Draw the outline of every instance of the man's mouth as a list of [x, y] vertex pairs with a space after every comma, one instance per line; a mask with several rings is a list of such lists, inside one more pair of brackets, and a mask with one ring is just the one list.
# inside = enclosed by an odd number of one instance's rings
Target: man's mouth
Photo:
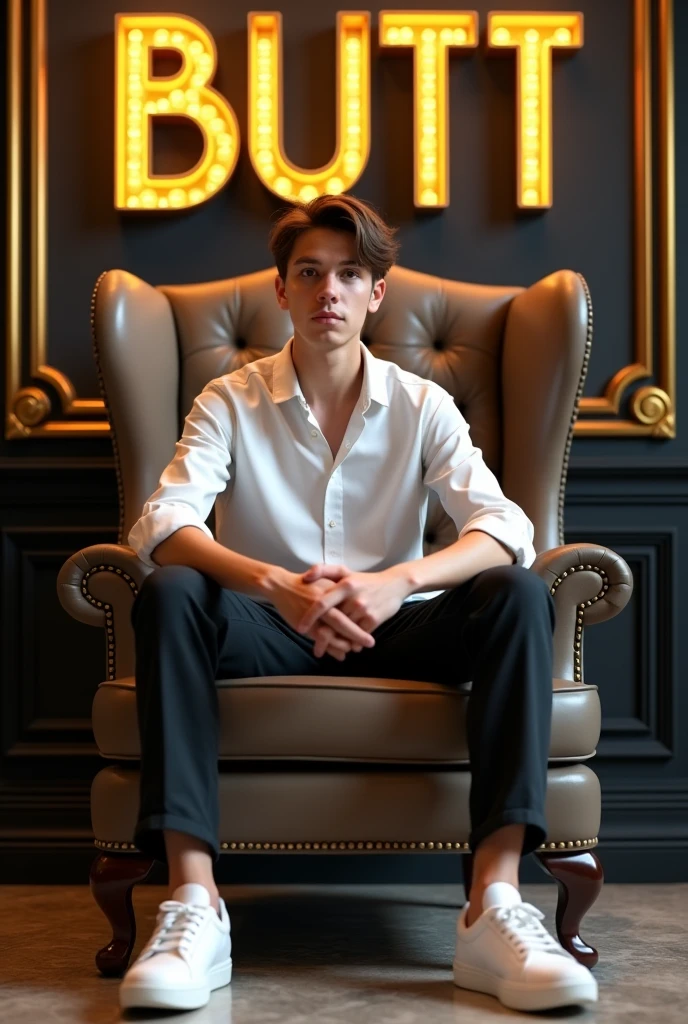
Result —
[[318, 322], [327, 323], [336, 323], [340, 322], [342, 318], [334, 314], [330, 313], [317, 314], [316, 316], [312, 318]]

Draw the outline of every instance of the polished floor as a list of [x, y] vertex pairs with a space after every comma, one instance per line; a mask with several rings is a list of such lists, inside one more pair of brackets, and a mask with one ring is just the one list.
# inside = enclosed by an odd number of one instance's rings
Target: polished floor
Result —
[[[221, 886], [232, 922], [234, 973], [231, 985], [214, 993], [207, 1007], [186, 1013], [158, 1011], [118, 1011], [116, 979], [102, 979], [95, 967], [92, 953], [109, 939], [105, 920], [86, 887], [0, 886], [0, 1020], [20, 1024], [98, 1024], [132, 1021], [173, 1019], [202, 1024], [448, 1024], [485, 1024], [508, 1016], [548, 1020], [623, 1024], [688, 1022], [688, 885], [607, 885], [586, 919], [585, 937], [602, 953], [595, 973], [600, 985], [600, 1002], [593, 1011], [576, 1008], [526, 1015], [502, 1007], [496, 999], [456, 988], [451, 981], [455, 921], [463, 899], [463, 885], [396, 885]], [[134, 957], [152, 929], [158, 902], [166, 895], [163, 886], [137, 886], [133, 893], [139, 929]], [[546, 912], [545, 924], [552, 932], [556, 885], [521, 885], [522, 897]]]

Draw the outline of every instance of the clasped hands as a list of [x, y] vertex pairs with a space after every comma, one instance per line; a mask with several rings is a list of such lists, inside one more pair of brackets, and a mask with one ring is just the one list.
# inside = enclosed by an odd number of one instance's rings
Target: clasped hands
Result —
[[341, 662], [350, 650], [359, 651], [364, 647], [374, 647], [375, 641], [371, 632], [397, 612], [403, 601], [412, 591], [406, 579], [393, 568], [376, 572], [355, 572], [342, 565], [318, 563], [302, 574], [289, 574], [288, 581], [273, 598], [278, 611], [292, 627], [315, 641], [313, 651], [316, 658], [328, 653]]

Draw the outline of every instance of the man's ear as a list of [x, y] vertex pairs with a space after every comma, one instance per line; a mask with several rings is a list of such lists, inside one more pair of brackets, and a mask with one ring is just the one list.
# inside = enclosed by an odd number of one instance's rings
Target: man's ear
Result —
[[[278, 273], [275, 278], [275, 287], [277, 299], [279, 304], [287, 303], [286, 295], [284, 293], [284, 283]], [[281, 308], [287, 308], [285, 305]]]
[[[378, 309], [386, 290], [386, 283], [384, 278], [382, 278], [374, 284], [371, 290], [371, 294], [369, 298], [369, 307], [371, 302], [378, 302]], [[376, 299], [374, 294], [376, 289], [380, 292], [379, 297]]]

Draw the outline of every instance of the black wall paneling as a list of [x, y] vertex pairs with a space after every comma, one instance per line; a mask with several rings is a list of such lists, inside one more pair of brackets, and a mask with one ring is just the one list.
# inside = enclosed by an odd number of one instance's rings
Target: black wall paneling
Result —
[[[481, 284], [529, 284], [563, 266], [585, 275], [595, 309], [593, 345], [585, 396], [599, 397], [613, 374], [635, 360], [633, 137], [633, 0], [584, 1], [585, 46], [566, 57], [555, 54], [553, 80], [554, 203], [550, 210], [530, 214], [515, 210], [515, 59], [487, 55], [483, 36], [491, 4], [476, 1], [482, 38], [476, 51], [449, 58], [450, 206], [437, 212], [413, 208], [412, 54], [390, 56], [377, 45], [378, 8], [371, 10], [372, 135], [369, 163], [352, 193], [372, 202], [400, 231], [402, 266]], [[604, 728], [593, 767], [601, 779], [603, 804], [599, 851], [608, 881], [688, 881], [688, 689], [681, 678], [688, 659], [688, 548], [688, 393], [683, 354], [688, 298], [678, 286], [676, 438], [576, 436], [573, 441], [565, 507], [565, 540], [608, 544], [629, 562], [636, 588], [624, 613], [584, 632], [584, 679], [600, 688]], [[117, 486], [110, 438], [76, 434], [70, 437], [0, 438], [0, 876], [3, 881], [86, 881], [93, 854], [89, 807], [90, 782], [102, 764], [89, 725], [92, 697], [105, 672], [105, 632], [74, 621], [59, 605], [54, 586], [62, 562], [86, 544], [117, 541]], [[47, 0], [47, 138], [46, 360], [70, 378], [80, 398], [100, 398], [90, 339], [90, 293], [101, 271], [120, 266], [154, 284], [211, 280], [270, 267], [267, 240], [271, 222], [284, 204], [256, 179], [247, 150], [247, 8], [210, 0], [174, 7], [206, 24], [218, 46], [216, 86], [232, 105], [239, 120], [242, 146], [234, 176], [211, 200], [191, 211], [141, 217], [117, 212], [113, 206], [114, 4]], [[284, 29], [284, 147], [292, 162], [314, 168], [330, 160], [335, 144], [334, 51], [336, 4], [288, 0], [281, 7]], [[261, 858], [250, 855], [221, 863], [220, 880], [459, 880], [459, 856]], [[25, 73], [20, 130], [22, 153], [21, 345], [22, 383], [46, 388], [59, 417], [59, 398], [50, 385], [30, 377], [31, 301], [31, 110], [28, 81], [33, 4], [11, 0], [21, 8]], [[688, 254], [688, 204], [682, 201], [688, 174], [688, 128], [683, 113], [688, 97], [688, 5], [674, 0], [676, 201], [676, 261], [680, 269]], [[193, 151], [193, 139], [159, 130], [157, 171]], [[525, 860], [523, 881], [546, 880], [536, 863]], [[2, 145], [9, 143], [6, 94], [0, 110]], [[658, 333], [662, 294], [655, 286], [654, 330]], [[654, 33], [662, 0], [650, 0], [650, 20]], [[127, 11], [148, 11], [145, 0], [132, 0]], [[10, 227], [4, 202], [0, 209], [5, 238]], [[540, 8], [568, 10], [570, 6], [551, 0]], [[1, 275], [0, 293], [7, 309], [7, 279]], [[9, 43], [3, 15], [1, 45]], [[619, 415], [629, 416], [627, 396]]]

